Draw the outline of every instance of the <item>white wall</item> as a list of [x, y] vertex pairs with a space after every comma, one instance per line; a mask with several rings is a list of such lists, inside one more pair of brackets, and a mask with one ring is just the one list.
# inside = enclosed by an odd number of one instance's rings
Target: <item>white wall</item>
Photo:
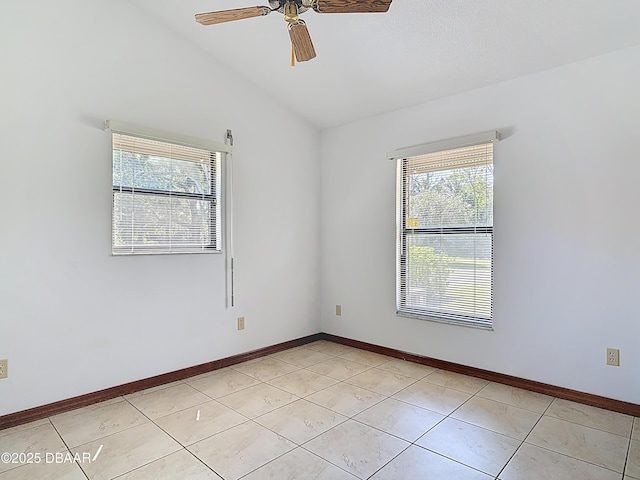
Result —
[[[0, 358], [9, 358], [10, 378], [0, 381], [0, 415], [228, 356], [318, 332], [319, 228], [319, 132], [268, 98], [262, 92], [149, 19], [125, 1], [89, 2], [83, 0], [1, 2], [0, 8], [0, 350]], [[113, 119], [222, 142], [227, 128], [232, 128], [235, 138], [234, 171], [237, 308], [225, 309], [224, 256], [218, 255], [111, 257], [111, 164], [110, 135], [102, 130], [104, 119]], [[246, 316], [246, 330], [237, 332], [235, 317]], [[280, 132], [288, 132], [286, 149]]]
[[[437, 358], [640, 404], [640, 257], [639, 240], [640, 116], [640, 48], [636, 47], [502, 84], [383, 115], [323, 132], [321, 168], [321, 317], [322, 331]], [[385, 152], [401, 147], [499, 128], [507, 137], [495, 147], [495, 253], [494, 332], [397, 317], [395, 313], [395, 164], [385, 160]], [[621, 349], [621, 367], [605, 366], [605, 347]], [[342, 304], [342, 317], [335, 317], [335, 304]]]

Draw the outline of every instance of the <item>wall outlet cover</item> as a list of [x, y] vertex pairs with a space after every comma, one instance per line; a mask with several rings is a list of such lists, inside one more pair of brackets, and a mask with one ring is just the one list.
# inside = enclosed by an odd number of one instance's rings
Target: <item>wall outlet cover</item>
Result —
[[619, 349], [607, 348], [606, 353], [607, 357], [606, 358], [606, 364], [612, 366], [619, 366], [620, 364], [620, 354]]

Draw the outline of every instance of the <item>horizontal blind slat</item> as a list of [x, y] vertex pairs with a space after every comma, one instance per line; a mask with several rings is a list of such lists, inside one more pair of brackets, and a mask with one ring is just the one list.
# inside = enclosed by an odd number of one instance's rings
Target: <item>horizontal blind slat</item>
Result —
[[113, 201], [112, 250], [113, 254], [150, 253], [177, 253], [219, 251], [221, 231], [219, 227], [220, 209], [220, 153], [148, 139], [113, 133]]
[[397, 314], [423, 318], [434, 318], [447, 322], [486, 328], [492, 324], [493, 258], [493, 145], [489, 143], [411, 157], [399, 161], [399, 215], [397, 285]]
[[211, 154], [209, 151], [186, 146], [178, 145], [147, 139], [134, 137], [122, 134], [113, 133], [113, 149], [132, 153], [159, 157], [163, 158], [205, 163], [209, 163]]

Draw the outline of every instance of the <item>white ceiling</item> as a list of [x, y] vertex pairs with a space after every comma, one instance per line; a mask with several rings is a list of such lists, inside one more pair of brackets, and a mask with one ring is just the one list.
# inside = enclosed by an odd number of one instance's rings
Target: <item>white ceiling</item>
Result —
[[193, 17], [196, 13], [268, 4], [267, 0], [128, 0], [169, 28], [258, 85], [266, 92], [320, 128], [335, 126], [380, 113], [470, 90], [624, 48], [640, 44], [640, 0], [394, 0], [386, 14], [318, 14], [310, 10], [302, 15], [310, 31], [318, 56], [313, 60], [290, 67], [290, 42], [283, 16], [275, 11], [267, 16], [205, 27], [196, 23]]

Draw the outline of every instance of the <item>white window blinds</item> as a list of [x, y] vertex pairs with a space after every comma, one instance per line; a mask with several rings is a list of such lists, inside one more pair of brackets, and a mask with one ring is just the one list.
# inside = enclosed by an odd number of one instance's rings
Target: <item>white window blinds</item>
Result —
[[119, 133], [113, 133], [113, 177], [112, 254], [168, 253], [203, 253], [220, 251], [221, 228], [220, 203], [221, 179], [220, 171], [221, 153], [159, 140], [145, 138]]
[[401, 315], [485, 328], [492, 328], [493, 252], [493, 143], [475, 145], [398, 159], [398, 219], [397, 312]]

